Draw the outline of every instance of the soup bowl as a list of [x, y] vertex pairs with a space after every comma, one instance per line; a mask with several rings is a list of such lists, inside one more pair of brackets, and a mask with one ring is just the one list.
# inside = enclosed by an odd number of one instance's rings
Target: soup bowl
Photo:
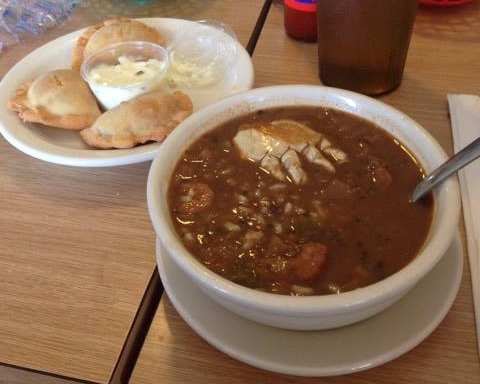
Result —
[[195, 284], [202, 291], [217, 303], [241, 316], [266, 325], [295, 330], [319, 330], [345, 326], [373, 316], [393, 304], [412, 289], [436, 264], [443, 256], [456, 233], [460, 211], [458, 182], [452, 177], [433, 191], [433, 215], [430, 229], [422, 246], [411, 261], [397, 272], [375, 283], [349, 291], [335, 294], [304, 296], [283, 295], [256, 290], [232, 282], [211, 271], [193, 256], [183, 244], [176, 232], [169, 208], [168, 190], [173, 171], [183, 152], [203, 134], [232, 119], [258, 110], [280, 106], [318, 106], [334, 108], [356, 115], [373, 122], [406, 146], [427, 174], [448, 158], [441, 147], [427, 131], [403, 113], [375, 99], [352, 92], [328, 87], [303, 85], [287, 85], [259, 88], [235, 95], [200, 110], [181, 123], [164, 142], [151, 165], [147, 186], [147, 198], [150, 217], [161, 244], [162, 257], [170, 257]]

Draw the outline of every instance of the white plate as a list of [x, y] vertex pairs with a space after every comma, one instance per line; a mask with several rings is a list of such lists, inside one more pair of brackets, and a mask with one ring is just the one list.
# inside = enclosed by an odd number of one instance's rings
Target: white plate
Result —
[[188, 278], [161, 249], [157, 239], [157, 261], [161, 277], [166, 293], [181, 316], [202, 338], [231, 357], [256, 367], [275, 372], [301, 376], [329, 376], [352, 373], [368, 369], [390, 361], [412, 349], [422, 341], [437, 327], [452, 305], [460, 285], [463, 268], [463, 250], [458, 234], [446, 254], [433, 269], [413, 290], [387, 310], [369, 319], [347, 327], [324, 331], [291, 331], [265, 326], [240, 317], [218, 305], [198, 290]]
[[[16, 113], [7, 110], [5, 106], [8, 100], [19, 86], [52, 69], [69, 68], [71, 64], [71, 53], [77, 39], [84, 30], [78, 30], [50, 42], [30, 53], [16, 64], [4, 77], [0, 83], [0, 131], [7, 141], [21, 151], [36, 158], [49, 162], [74, 166], [115, 166], [151, 160], [154, 156], [161, 143], [153, 143], [139, 146], [129, 149], [100, 150], [89, 148], [82, 140], [77, 132], [47, 127], [36, 124], [23, 124]], [[228, 76], [224, 79], [205, 88], [182, 90], [192, 98], [195, 111], [229, 95], [249, 89], [253, 86], [254, 76], [253, 64], [250, 57], [242, 45], [237, 42], [238, 57]], [[138, 19], [160, 30], [165, 35], [168, 44], [175, 40], [175, 34], [184, 32], [193, 26], [195, 22], [179, 19], [157, 18]]]

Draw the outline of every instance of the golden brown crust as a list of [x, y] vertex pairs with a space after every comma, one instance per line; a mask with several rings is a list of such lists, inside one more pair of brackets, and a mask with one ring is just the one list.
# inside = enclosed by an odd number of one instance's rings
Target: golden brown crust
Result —
[[21, 86], [7, 103], [8, 109], [18, 112], [20, 118], [25, 122], [33, 122], [60, 128], [76, 130], [80, 130], [90, 126], [102, 114], [95, 98], [87, 85], [78, 72], [67, 69], [60, 69], [47, 72], [36, 79]]
[[103, 113], [90, 128], [80, 131], [80, 135], [89, 145], [99, 148], [128, 148], [151, 141], [163, 141], [168, 134], [182, 121], [193, 112], [193, 106], [189, 96], [179, 91], [169, 94], [162, 91], [155, 91], [125, 102]]
[[165, 42], [163, 37], [158, 30], [138, 21], [125, 18], [119, 18], [106, 20], [101, 23], [92, 26], [86, 29], [82, 35], [78, 38], [72, 54], [72, 69], [79, 70], [84, 58], [108, 45], [120, 42], [129, 41], [146, 41], [164, 45]]

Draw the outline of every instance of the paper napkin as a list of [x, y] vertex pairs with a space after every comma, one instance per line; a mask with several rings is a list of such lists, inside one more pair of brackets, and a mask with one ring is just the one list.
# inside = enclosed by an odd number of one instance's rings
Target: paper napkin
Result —
[[[467, 246], [471, 275], [473, 297], [477, 335], [477, 345], [480, 355], [480, 243], [480, 157], [458, 172], [465, 225], [467, 241]], [[455, 153], [460, 150], [480, 136], [480, 97], [475, 95], [447, 95], [450, 113], [454, 148]]]

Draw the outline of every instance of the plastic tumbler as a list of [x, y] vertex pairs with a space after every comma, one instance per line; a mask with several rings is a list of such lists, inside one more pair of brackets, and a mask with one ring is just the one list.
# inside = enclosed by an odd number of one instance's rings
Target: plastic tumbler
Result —
[[417, 8], [417, 0], [317, 0], [318, 58], [320, 79], [324, 85], [347, 89], [369, 95], [376, 95], [392, 91], [400, 85], [402, 78]]

